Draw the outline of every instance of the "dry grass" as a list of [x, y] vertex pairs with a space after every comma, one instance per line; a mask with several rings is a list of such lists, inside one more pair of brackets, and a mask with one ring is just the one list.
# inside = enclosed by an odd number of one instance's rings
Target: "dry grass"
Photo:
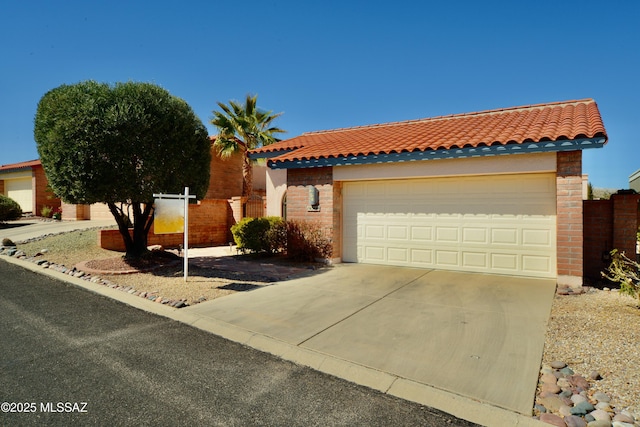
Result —
[[[209, 300], [233, 293], [245, 286], [251, 287], [265, 285], [258, 277], [240, 276], [231, 272], [202, 268], [195, 266], [189, 268], [189, 275], [188, 282], [184, 283], [182, 264], [179, 263], [171, 267], [166, 267], [152, 272], [121, 275], [109, 275], [103, 277], [119, 285], [132, 287], [138, 291], [152, 293], [165, 298], [176, 300], [185, 299], [190, 305], [204, 299]], [[50, 262], [63, 265], [70, 268], [75, 266], [82, 261], [116, 259], [121, 258], [123, 253], [103, 249], [98, 246], [97, 230], [90, 229], [50, 236], [38, 241], [19, 244], [18, 247], [30, 257], [46, 250], [42, 257]]]

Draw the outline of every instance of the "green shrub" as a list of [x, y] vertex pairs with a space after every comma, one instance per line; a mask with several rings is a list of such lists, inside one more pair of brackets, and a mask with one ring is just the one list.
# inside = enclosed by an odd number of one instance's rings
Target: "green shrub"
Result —
[[287, 253], [288, 257], [296, 261], [306, 262], [329, 258], [332, 254], [332, 240], [326, 236], [324, 230], [318, 223], [306, 221], [287, 221]]
[[638, 304], [640, 307], [640, 265], [635, 261], [628, 258], [624, 253], [615, 249], [611, 252], [612, 260], [610, 265], [602, 275], [602, 276], [620, 285], [620, 292], [638, 299]]
[[5, 221], [19, 219], [22, 215], [22, 211], [20, 205], [14, 200], [10, 198], [0, 194], [0, 221]]
[[53, 213], [53, 208], [49, 206], [43, 206], [41, 210], [41, 216], [45, 218], [48, 218], [52, 217]]
[[261, 217], [259, 218], [243, 218], [239, 223], [232, 225], [231, 230], [233, 237], [238, 249], [244, 252], [248, 251], [254, 253], [266, 252], [269, 253], [275, 253], [283, 249], [284, 245], [282, 219], [278, 217]]

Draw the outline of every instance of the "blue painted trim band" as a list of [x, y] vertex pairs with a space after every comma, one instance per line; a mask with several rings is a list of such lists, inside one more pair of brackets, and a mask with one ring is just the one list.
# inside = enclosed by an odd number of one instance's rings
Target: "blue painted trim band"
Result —
[[420, 151], [371, 155], [366, 155], [282, 161], [278, 162], [269, 161], [268, 166], [273, 169], [286, 169], [339, 166], [383, 163], [441, 159], [448, 159], [478, 157], [511, 154], [525, 154], [581, 150], [591, 148], [601, 148], [607, 142], [605, 137], [572, 140], [546, 141], [534, 143], [513, 144], [489, 146]]

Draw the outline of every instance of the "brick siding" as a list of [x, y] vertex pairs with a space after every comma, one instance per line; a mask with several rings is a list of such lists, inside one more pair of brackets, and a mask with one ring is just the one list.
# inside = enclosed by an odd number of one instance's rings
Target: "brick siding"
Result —
[[46, 175], [42, 166], [34, 166], [32, 169], [33, 177], [32, 182], [34, 206], [33, 215], [40, 215], [43, 207], [48, 206], [53, 208], [57, 208], [61, 206], [61, 200], [54, 195], [49, 189]]
[[557, 159], [556, 195], [557, 201], [557, 267], [558, 283], [582, 286], [583, 268], [583, 218], [582, 211], [583, 207], [582, 190], [582, 151], [572, 151], [570, 152], [557, 152]]
[[229, 199], [233, 197], [242, 195], [243, 184], [242, 165], [243, 157], [241, 153], [236, 153], [227, 158], [222, 158], [217, 154], [216, 150], [212, 145], [210, 169], [210, 180], [209, 187], [204, 199]]
[[[320, 168], [298, 169], [290, 169], [287, 174], [287, 220], [307, 221], [316, 223], [325, 231], [325, 235], [333, 240], [333, 258], [339, 257], [341, 252], [340, 217], [335, 210], [342, 208], [339, 198], [339, 187], [334, 189], [333, 178], [333, 170], [330, 166]], [[319, 211], [309, 210], [309, 193], [308, 186], [314, 186], [319, 192]]]

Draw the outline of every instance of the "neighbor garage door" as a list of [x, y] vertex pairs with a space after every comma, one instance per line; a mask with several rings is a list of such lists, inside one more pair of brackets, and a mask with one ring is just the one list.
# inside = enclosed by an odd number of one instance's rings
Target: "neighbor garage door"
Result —
[[423, 179], [343, 182], [343, 259], [347, 262], [382, 264], [549, 278], [556, 278], [556, 202], [554, 174], [521, 174]]
[[5, 191], [7, 196], [15, 201], [20, 205], [23, 212], [33, 212], [33, 200], [32, 177], [25, 178], [5, 180]]

